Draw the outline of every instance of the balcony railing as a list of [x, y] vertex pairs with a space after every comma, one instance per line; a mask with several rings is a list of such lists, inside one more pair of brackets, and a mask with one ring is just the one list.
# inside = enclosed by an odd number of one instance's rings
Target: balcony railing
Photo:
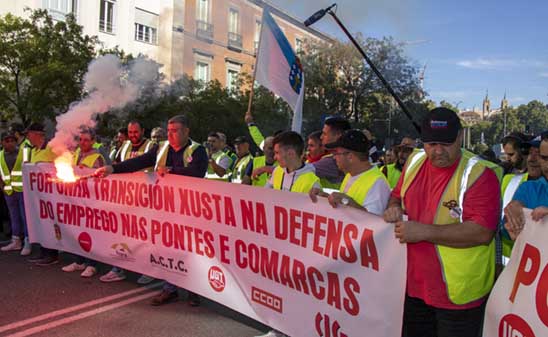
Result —
[[213, 38], [213, 24], [211, 24], [207, 22], [199, 20], [197, 20], [196, 23], [196, 33], [197, 37], [203, 38], [208, 40], [212, 40]]
[[241, 50], [243, 45], [242, 42], [242, 35], [236, 33], [230, 32], [228, 32], [228, 47], [231, 48], [239, 50]]
[[102, 32], [113, 34], [115, 33], [115, 27], [111, 21], [99, 20], [99, 30]]

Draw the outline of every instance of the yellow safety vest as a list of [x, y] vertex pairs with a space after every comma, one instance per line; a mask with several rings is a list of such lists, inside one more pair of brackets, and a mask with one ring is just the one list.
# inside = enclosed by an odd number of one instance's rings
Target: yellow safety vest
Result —
[[[488, 294], [493, 285], [495, 272], [495, 243], [493, 239], [488, 246], [479, 246], [467, 248], [454, 248], [441, 245], [435, 245], [438, 254], [444, 281], [446, 285], [448, 296], [452, 303], [462, 305], [479, 299]], [[479, 178], [486, 168], [480, 158], [467, 151], [462, 151], [462, 155], [456, 170], [440, 200], [434, 220], [434, 225], [444, 225], [462, 222], [462, 207], [466, 191]], [[408, 160], [401, 191], [401, 197], [403, 208], [405, 195], [427, 158], [424, 151], [419, 151], [412, 154]], [[444, 202], [456, 201], [460, 211], [443, 206]], [[457, 213], [455, 218], [450, 215], [452, 211]]]
[[499, 182], [500, 184], [502, 181], [504, 172], [502, 167], [501, 166], [487, 160], [482, 160], [482, 163], [487, 167], [493, 170], [496, 175]]
[[[121, 147], [120, 151], [121, 155], [121, 161], [126, 161], [124, 160], [130, 159], [130, 157], [132, 145], [131, 141], [127, 140], [128, 141], [125, 141]], [[139, 156], [143, 154], [148, 152], [155, 144], [151, 141], [147, 139], [143, 142], [143, 143], [139, 148], [137, 152]]]
[[[230, 164], [226, 169], [225, 173], [226, 174], [221, 177], [218, 176], [210, 165], [208, 165], [208, 169], [206, 175], [206, 179], [222, 181], [229, 181], [230, 175]], [[231, 160], [229, 156], [225, 153], [223, 151], [219, 151], [215, 153], [213, 153], [211, 158], [218, 164], [220, 163], [222, 159], [226, 157], [230, 160]]]
[[231, 180], [233, 183], [237, 183], [241, 184], [244, 177], [247, 166], [249, 163], [253, 158], [254, 157], [250, 154], [238, 159], [234, 165], [234, 169], [232, 173]]
[[79, 164], [78, 161], [80, 154], [80, 149], [78, 149], [75, 153], [73, 160], [73, 165], [81, 165], [90, 168], [94, 168], [94, 165], [96, 161], [100, 158], [104, 161], [104, 157], [96, 150], [90, 153], [80, 160]]
[[[329, 189], [338, 190], [340, 189], [341, 183], [331, 182], [326, 178], [321, 177], [320, 180], [321, 187]], [[331, 157], [334, 155], [330, 154], [329, 154], [322, 156], [322, 159], [327, 157]]]
[[[528, 172], [523, 174], [508, 174], [504, 176], [501, 186], [502, 208], [503, 209], [511, 202], [514, 195], [520, 185], [528, 179]], [[514, 243], [510, 238], [502, 237], [502, 242], [503, 256], [510, 257], [511, 253]], [[504, 218], [504, 214], [502, 211], [501, 216], [501, 222]]]
[[7, 164], [5, 160], [5, 151], [3, 150], [0, 151], [0, 172], [4, 185], [4, 191], [6, 195], [10, 195], [14, 192], [23, 192], [22, 169], [22, 164], [29, 161], [30, 157], [30, 148], [24, 143], [22, 143], [20, 148], [19, 148], [17, 157], [13, 167], [11, 171], [9, 171]]
[[32, 163], [45, 162], [54, 162], [55, 158], [57, 157], [50, 147], [46, 146], [44, 149], [32, 148], [31, 153], [31, 157], [30, 162]]
[[[160, 142], [155, 165], [154, 171], [157, 171], [159, 166], [166, 166], [168, 152], [169, 146], [169, 141], [163, 141], [165, 142]], [[190, 144], [187, 146], [183, 152], [183, 163], [184, 167], [188, 167], [188, 165], [192, 160], [192, 156], [194, 151], [201, 145], [193, 140], [189, 139]]]
[[396, 164], [394, 163], [390, 164], [383, 167], [382, 171], [384, 171], [384, 168], [386, 168], [386, 177], [389, 185], [391, 189], [394, 189], [398, 182], [401, 175], [401, 171], [396, 168]]
[[346, 194], [350, 197], [357, 203], [360, 205], [363, 205], [365, 201], [370, 190], [379, 178], [388, 182], [378, 167], [373, 166], [373, 167], [361, 174], [361, 175], [347, 190], [346, 187], [351, 176], [350, 174], [347, 174], [341, 184], [340, 188], [340, 192]]
[[[264, 187], [268, 181], [270, 174], [265, 172], [255, 179], [252, 180], [252, 186], [257, 186]], [[253, 160], [253, 170], [266, 166], [266, 158], [265, 156], [261, 156], [259, 157], [254, 157]], [[275, 161], [273, 165], [277, 165], [277, 161], [276, 163]]]
[[[290, 189], [291, 192], [304, 193], [308, 193], [316, 183], [319, 183], [320, 179], [312, 172], [306, 172], [305, 174], [299, 175], [292, 185]], [[273, 189], [279, 190], [283, 189], [282, 188], [283, 179], [285, 174], [285, 169], [277, 165], [272, 174], [273, 184]]]

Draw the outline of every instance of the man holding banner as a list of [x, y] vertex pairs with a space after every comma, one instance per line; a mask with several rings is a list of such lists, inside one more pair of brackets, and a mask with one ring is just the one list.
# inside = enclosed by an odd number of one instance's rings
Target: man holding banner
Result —
[[[202, 178], [204, 177], [208, 166], [208, 157], [204, 147], [198, 143], [189, 138], [190, 129], [188, 119], [182, 115], [178, 115], [171, 118], [168, 122], [167, 132], [168, 134], [168, 142], [161, 143], [157, 148], [159, 150], [148, 152], [138, 157], [127, 160], [119, 164], [112, 166], [105, 166], [96, 170], [95, 176], [103, 177], [113, 173], [124, 173], [135, 172], [147, 167], [154, 166], [154, 169], [158, 174], [163, 175], [167, 173]], [[151, 304], [155, 306], [161, 305], [174, 300], [178, 297], [177, 289], [175, 285], [165, 282], [162, 293], [152, 299]], [[189, 291], [189, 302], [192, 306], [196, 306], [200, 305], [200, 297], [196, 294]]]
[[[493, 238], [498, 223], [500, 188], [496, 175], [472, 154], [461, 149], [463, 134], [459, 117], [451, 109], [437, 108], [431, 111], [423, 122], [421, 135], [424, 143], [424, 151], [417, 151], [409, 157], [399, 182], [393, 191], [384, 217], [386, 221], [395, 223], [395, 236], [402, 243], [407, 243], [408, 258], [407, 281], [407, 291], [404, 310], [403, 337], [426, 337], [430, 336], [447, 337], [479, 336], [484, 312], [484, 303], [493, 285], [495, 269], [495, 246]], [[404, 222], [403, 213], [408, 215], [408, 220]]]

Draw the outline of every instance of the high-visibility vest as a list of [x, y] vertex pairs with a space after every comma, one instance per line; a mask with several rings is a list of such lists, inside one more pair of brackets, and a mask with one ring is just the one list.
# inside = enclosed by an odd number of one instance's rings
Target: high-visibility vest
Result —
[[0, 173], [2, 177], [4, 184], [4, 190], [5, 194], [10, 195], [14, 192], [22, 192], [23, 190], [22, 167], [23, 163], [29, 162], [30, 158], [30, 148], [27, 144], [23, 142], [20, 146], [14, 165], [11, 171], [9, 169], [5, 160], [5, 151], [3, 150], [0, 151]]
[[[508, 174], [504, 176], [501, 186], [502, 208], [503, 209], [511, 202], [515, 193], [520, 185], [528, 179], [528, 172], [523, 174]], [[503, 231], [502, 242], [503, 256], [510, 257], [511, 253], [514, 243], [507, 234], [507, 232]], [[501, 222], [504, 217], [504, 212], [501, 212]]]
[[250, 124], [249, 126], [248, 124], [248, 129], [251, 136], [256, 145], [262, 150], [260, 151], [264, 151], [264, 145], [265, 139], [259, 128], [254, 124]]
[[244, 178], [246, 169], [249, 163], [253, 158], [252, 154], [247, 154], [247, 155], [237, 160], [234, 166], [234, 170], [232, 172], [231, 180], [233, 183], [237, 183], [241, 184], [243, 179]]
[[[120, 151], [121, 161], [126, 161], [124, 160], [130, 159], [132, 144], [130, 140], [126, 140], [121, 147]], [[142, 144], [137, 151], [137, 152], [139, 156], [143, 154], [148, 152], [154, 145], [155, 144], [151, 141], [145, 138], [145, 140]]]
[[[252, 186], [258, 186], [262, 187], [265, 186], [268, 181], [270, 174], [269, 174], [265, 172], [259, 176], [255, 179], [252, 180]], [[266, 166], [266, 157], [264, 156], [260, 156], [258, 157], [254, 157], [253, 160], [253, 170]]]
[[388, 183], [386, 178], [379, 169], [378, 167], [373, 166], [368, 170], [363, 173], [355, 182], [347, 188], [348, 181], [353, 177], [348, 173], [341, 184], [339, 192], [346, 194], [354, 200], [358, 205], [363, 205], [365, 201], [370, 190], [377, 181], [377, 180], [382, 179]]
[[503, 178], [504, 172], [503, 168], [499, 165], [497, 165], [497, 164], [487, 160], [482, 160], [482, 163], [487, 167], [493, 170], [496, 175], [499, 182], [500, 183], [501, 183]]
[[114, 146], [113, 146], [110, 151], [109, 156], [110, 160], [113, 161], [115, 160], [118, 154], [120, 149], [118, 149]]
[[396, 168], [396, 163], [385, 165], [381, 170], [383, 173], [386, 168], [386, 177], [389, 185], [391, 189], [394, 189], [398, 182], [401, 175], [401, 171]]
[[31, 163], [46, 162], [54, 162], [55, 158], [57, 157], [50, 147], [46, 146], [45, 148], [41, 149], [36, 148], [36, 147], [32, 148], [30, 161]]
[[[206, 179], [224, 181], [229, 181], [230, 173], [230, 168], [229, 170], [230, 165], [226, 169], [225, 174], [221, 177], [218, 176], [210, 165], [208, 165], [208, 169], [206, 175]], [[213, 154], [212, 154], [211, 158], [219, 165], [219, 164], [223, 158], [227, 158], [231, 160], [229, 156], [222, 151], [219, 151]]]
[[[312, 172], [306, 172], [306, 173], [299, 175], [295, 180], [291, 186], [290, 191], [300, 193], [307, 193], [313, 188], [315, 184], [319, 184], [319, 178]], [[285, 173], [285, 169], [279, 166], [277, 166], [272, 173], [273, 189], [282, 190], [282, 186]]]
[[[488, 294], [493, 285], [495, 272], [495, 240], [491, 240], [490, 244], [467, 248], [454, 248], [441, 245], [434, 245], [438, 254], [444, 281], [446, 285], [448, 297], [453, 304], [462, 305], [479, 299]], [[458, 165], [440, 200], [433, 224], [438, 225], [452, 224], [462, 222], [464, 196], [468, 188], [473, 185], [486, 169], [480, 158], [467, 151], [463, 151]], [[404, 200], [407, 191], [427, 159], [425, 151], [417, 151], [409, 157], [405, 171], [401, 191], [402, 206], [405, 206]], [[460, 210], [455, 208], [450, 209], [443, 205], [443, 201], [455, 201]]]
[[[159, 150], [157, 154], [156, 161], [154, 168], [154, 171], [157, 171], [159, 167], [163, 166], [164, 168], [166, 165], [169, 146], [169, 141], [163, 141], [165, 142], [160, 142], [159, 146]], [[201, 146], [199, 143], [193, 141], [193, 140], [189, 139], [190, 144], [187, 146], [183, 152], [183, 166], [186, 167], [192, 162], [192, 156], [194, 152], [197, 148]]]
[[104, 158], [101, 153], [100, 153], [95, 148], [92, 152], [88, 153], [85, 157], [81, 159], [79, 163], [78, 162], [81, 153], [80, 151], [76, 151], [73, 159], [73, 165], [79, 165], [84, 166], [90, 168], [94, 168], [94, 164], [100, 157], [104, 162]]

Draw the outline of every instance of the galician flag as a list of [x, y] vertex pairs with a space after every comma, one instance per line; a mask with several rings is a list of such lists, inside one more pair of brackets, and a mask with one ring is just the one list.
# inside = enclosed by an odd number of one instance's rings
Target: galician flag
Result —
[[256, 64], [256, 81], [267, 88], [286, 101], [293, 111], [292, 130], [297, 132], [301, 132], [302, 118], [302, 109], [304, 97], [304, 73], [299, 59], [296, 55], [283, 32], [274, 20], [269, 11], [266, 8], [263, 13], [262, 25]]

